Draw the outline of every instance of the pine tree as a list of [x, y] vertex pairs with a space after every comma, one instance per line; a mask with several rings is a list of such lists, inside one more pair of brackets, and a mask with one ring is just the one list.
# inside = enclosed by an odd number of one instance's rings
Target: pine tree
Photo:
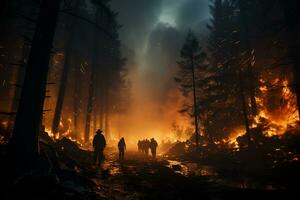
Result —
[[248, 136], [250, 133], [250, 125], [248, 117], [248, 110], [244, 77], [245, 72], [241, 67], [239, 27], [238, 15], [236, 11], [237, 7], [234, 1], [226, 0], [224, 1], [216, 0], [212, 2], [211, 8], [212, 18], [208, 27], [211, 32], [208, 45], [209, 65], [206, 69], [206, 75], [200, 83], [203, 87], [201, 94], [204, 94], [201, 99], [202, 110], [204, 113], [202, 121], [205, 125], [205, 129], [208, 133], [207, 134], [208, 140], [213, 143], [214, 138], [222, 139], [235, 128], [244, 124]]
[[180, 71], [177, 77], [176, 76], [176, 81], [180, 84], [182, 93], [186, 95], [191, 94], [192, 98], [193, 110], [192, 115], [194, 118], [196, 145], [198, 148], [199, 144], [199, 114], [200, 116], [199, 109], [197, 98], [198, 94], [197, 93], [197, 69], [202, 61], [204, 55], [200, 48], [198, 40], [192, 31], [189, 31], [187, 35], [183, 46], [181, 50], [181, 59], [178, 63], [180, 67]]

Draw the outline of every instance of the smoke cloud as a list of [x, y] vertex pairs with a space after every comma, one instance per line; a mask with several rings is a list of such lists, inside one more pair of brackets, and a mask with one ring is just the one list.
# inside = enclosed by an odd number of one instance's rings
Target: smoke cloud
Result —
[[206, 26], [209, 16], [209, 0], [117, 0], [113, 0], [111, 4], [112, 8], [120, 13], [118, 19], [122, 27], [120, 31], [120, 35], [123, 45], [135, 52], [134, 62], [137, 66], [127, 66], [129, 69], [129, 75], [132, 85], [132, 107], [129, 115], [122, 117], [122, 134], [131, 139], [129, 140], [135, 142], [139, 139], [155, 137], [159, 140], [173, 137], [171, 133], [171, 126], [173, 121], [186, 126], [190, 124], [188, 119], [178, 113], [180, 106], [184, 100], [180, 93], [174, 80], [178, 67], [176, 63], [179, 57], [180, 49], [184, 41], [185, 36], [188, 29], [192, 29], [199, 35], [205, 33]]

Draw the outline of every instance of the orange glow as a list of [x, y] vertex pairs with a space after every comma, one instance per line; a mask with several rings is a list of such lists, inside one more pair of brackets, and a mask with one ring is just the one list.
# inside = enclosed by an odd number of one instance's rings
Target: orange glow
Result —
[[225, 141], [232, 145], [236, 148], [238, 148], [238, 145], [237, 138], [244, 135], [245, 133], [245, 129], [243, 128], [238, 128], [234, 130], [230, 135], [227, 141]]
[[[71, 136], [72, 128], [71, 130], [72, 124], [72, 119], [68, 118], [67, 122], [69, 123], [66, 125], [61, 121], [60, 120], [59, 127], [59, 132], [58, 134], [54, 134], [51, 130], [51, 128], [47, 127], [46, 130], [45, 130], [52, 139], [56, 140], [63, 139], [61, 138], [65, 137], [76, 143], [81, 147], [85, 147], [82, 143], [82, 142], [78, 140]], [[82, 140], [83, 142], [83, 137]]]
[[289, 86], [289, 81], [287, 80], [279, 81], [281, 79], [277, 78], [271, 82], [272, 87], [273, 87], [279, 92], [280, 104], [274, 108], [271, 109], [267, 106], [272, 103], [268, 95], [274, 91], [269, 91], [268, 87], [267, 87], [265, 82], [261, 78], [260, 82], [262, 86], [259, 88], [261, 95], [255, 98], [259, 108], [259, 114], [254, 118], [254, 122], [252, 126], [253, 128], [258, 126], [261, 122], [262, 119], [266, 120], [269, 124], [268, 130], [265, 131], [265, 135], [270, 137], [276, 135], [281, 135], [285, 133], [288, 128], [295, 127], [297, 126], [298, 118], [299, 118], [296, 105], [296, 96], [291, 90]]
[[9, 125], [9, 122], [6, 120], [1, 122], [1, 126], [5, 129], [7, 129]]
[[[260, 81], [259, 94], [261, 95], [256, 96], [256, 101], [258, 108], [258, 115], [254, 117], [253, 124], [252, 122], [251, 128], [255, 128], [259, 126], [263, 122], [267, 122], [267, 129], [263, 133], [266, 137], [278, 136], [283, 135], [288, 129], [293, 128], [297, 128], [299, 118], [296, 105], [296, 96], [291, 90], [289, 86], [289, 81], [285, 79], [281, 81], [278, 77], [269, 84], [274, 87], [279, 94], [279, 96], [277, 101], [281, 101], [280, 105], [272, 106], [268, 106], [273, 103], [269, 95], [275, 90], [267, 86], [266, 82], [262, 78]], [[244, 135], [246, 131], [244, 128], [236, 128], [230, 135], [228, 139], [228, 143], [238, 147], [237, 138]]]

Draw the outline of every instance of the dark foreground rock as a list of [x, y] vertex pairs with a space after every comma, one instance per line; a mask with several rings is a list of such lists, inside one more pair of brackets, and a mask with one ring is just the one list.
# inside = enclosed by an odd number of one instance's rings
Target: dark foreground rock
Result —
[[[106, 199], [104, 192], [102, 189], [100, 183], [97, 184], [90, 178], [98, 176], [99, 171], [91, 165], [92, 161], [92, 154], [91, 152], [80, 149], [76, 143], [66, 138], [60, 140], [55, 142], [50, 138], [45, 137], [40, 143], [40, 158], [36, 165], [31, 171], [23, 172], [18, 168], [11, 166], [7, 163], [1, 166], [1, 184], [3, 189], [4, 189], [2, 194], [3, 199], [39, 199], [43, 200], [58, 199]], [[2, 148], [2, 158], [3, 162], [9, 162], [5, 157], [5, 148]]]

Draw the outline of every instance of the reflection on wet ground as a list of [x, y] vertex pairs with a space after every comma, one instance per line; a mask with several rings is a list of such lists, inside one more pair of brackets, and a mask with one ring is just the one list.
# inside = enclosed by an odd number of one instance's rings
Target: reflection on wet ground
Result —
[[150, 157], [146, 157], [146, 156], [135, 153], [130, 152], [128, 156], [128, 159], [123, 160], [125, 161], [120, 161], [116, 153], [113, 153], [106, 155], [106, 159], [104, 163], [101, 166], [100, 170], [103, 172], [107, 172], [110, 176], [115, 177], [122, 176], [120, 175], [127, 174], [138, 174], [140, 171], [147, 170], [147, 172], [154, 173], [154, 171], [151, 167], [152, 163], [153, 163]]
[[112, 160], [107, 160], [109, 161], [105, 161], [102, 165], [102, 170], [104, 171], [108, 171], [109, 175], [115, 176], [120, 174], [121, 173], [120, 170], [120, 164]]
[[179, 173], [185, 176], [191, 175], [200, 176], [211, 176], [215, 177], [218, 175], [212, 167], [205, 165], [201, 165], [201, 164], [185, 162], [185, 163], [179, 161], [171, 160], [166, 160], [169, 162], [168, 167], [172, 169], [177, 173]]
[[182, 175], [187, 177], [192, 176], [200, 176], [205, 177], [210, 181], [215, 183], [219, 185], [226, 186], [243, 189], [250, 188], [249, 183], [248, 185], [247, 180], [241, 179], [236, 180], [230, 179], [232, 180], [226, 180], [226, 179], [219, 176], [219, 175], [213, 167], [207, 165], [199, 164], [201, 163], [184, 162], [173, 160], [167, 160], [169, 164], [166, 166], [173, 170], [174, 170], [174, 172]]
[[[177, 181], [188, 181], [185, 183], [193, 186], [194, 182], [203, 186], [200, 187], [208, 187], [212, 188], [217, 187], [221, 188], [244, 189], [258, 189], [254, 187], [246, 181], [241, 179], [231, 180], [227, 180], [220, 176], [213, 167], [196, 163], [186, 162], [182, 162], [174, 160], [167, 160], [161, 157], [156, 160], [153, 160], [149, 157], [136, 153], [129, 152], [131, 153], [127, 153], [125, 161], [119, 161], [117, 153], [106, 154], [106, 160], [98, 170], [97, 175], [93, 180], [99, 186], [99, 190], [106, 191], [105, 195], [111, 197], [108, 199], [141, 199], [138, 197], [143, 196], [143, 190], [150, 191], [157, 187], [168, 188], [172, 186], [177, 187], [184, 187]], [[268, 186], [263, 189], [269, 189], [273, 187]]]
[[184, 162], [173, 160], [167, 160], [169, 164], [166, 166], [173, 170], [174, 170], [174, 172], [182, 175], [187, 177], [192, 176], [198, 176], [207, 177], [209, 181], [211, 181], [219, 185], [229, 187], [243, 189], [253, 189], [272, 190], [276, 190], [276, 187], [274, 186], [270, 183], [259, 183], [249, 179], [250, 178], [241, 177], [237, 174], [233, 174], [231, 178], [226, 178], [219, 175], [213, 167], [206, 165], [205, 165], [198, 163]]

